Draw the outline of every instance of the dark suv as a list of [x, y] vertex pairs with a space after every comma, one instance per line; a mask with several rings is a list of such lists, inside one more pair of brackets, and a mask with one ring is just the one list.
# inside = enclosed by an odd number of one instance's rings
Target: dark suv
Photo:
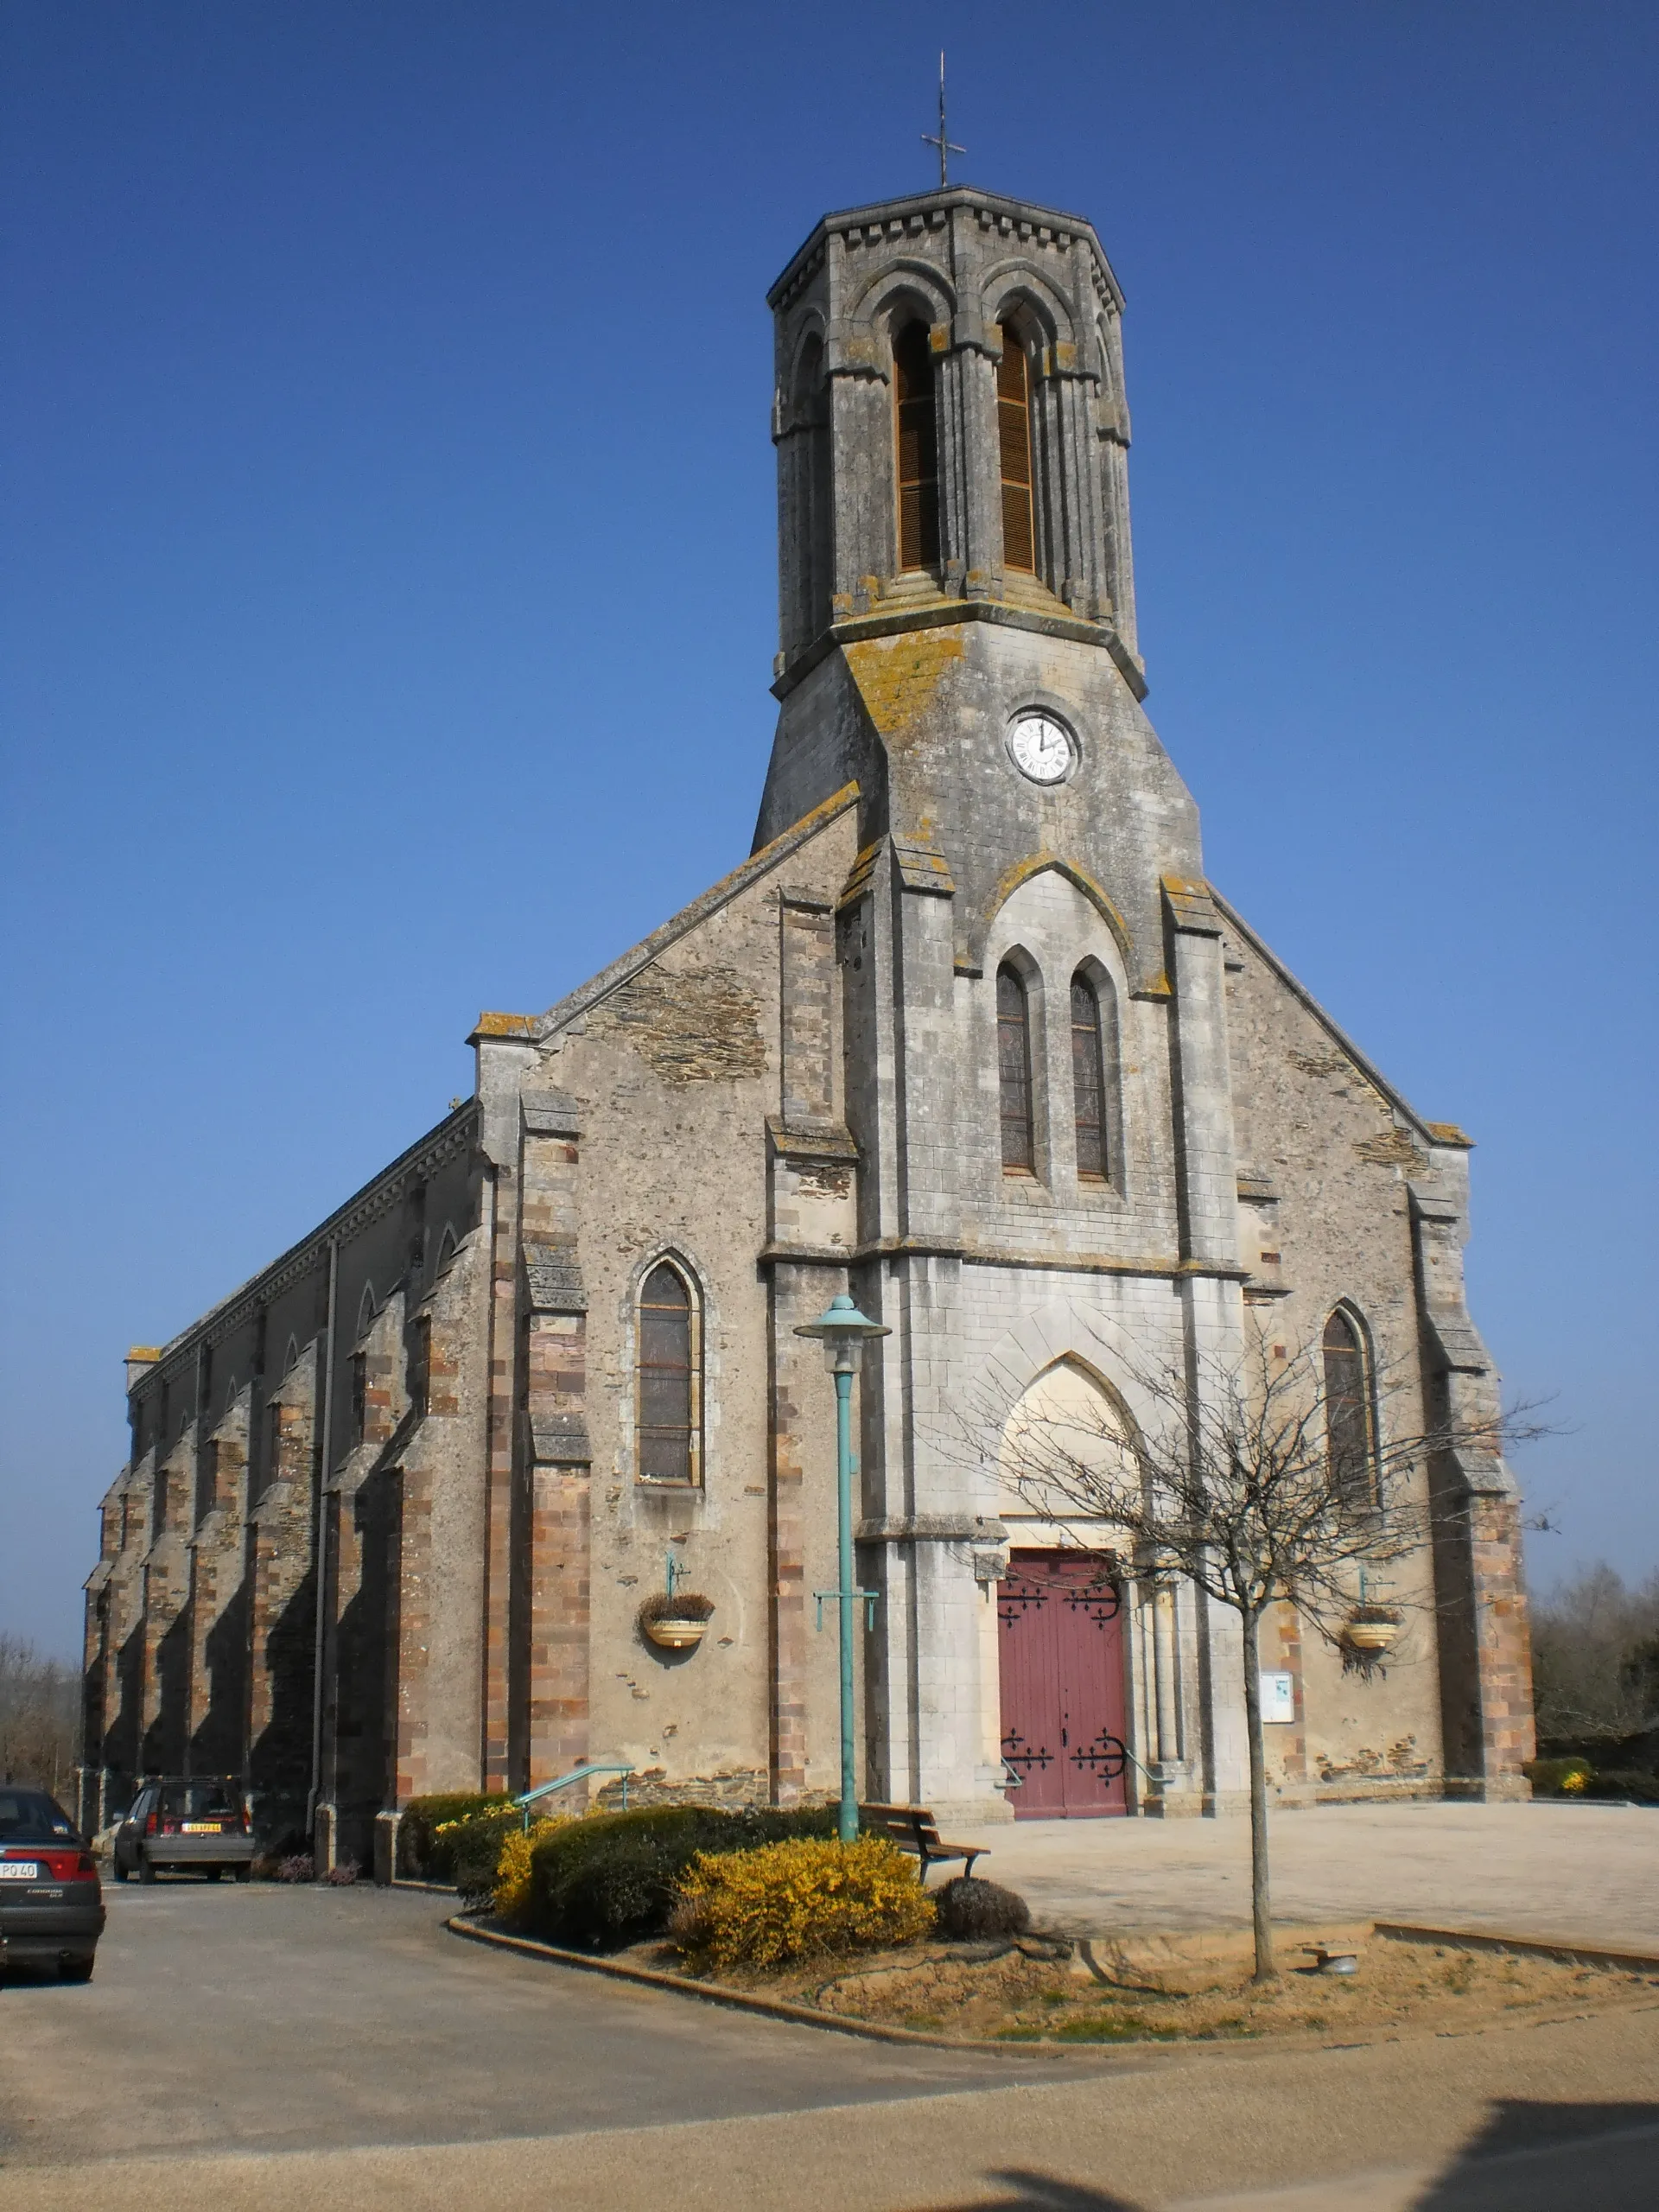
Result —
[[242, 1789], [237, 1777], [158, 1778], [145, 1782], [112, 1839], [112, 1869], [117, 1882], [125, 1882], [134, 1872], [145, 1883], [154, 1882], [160, 1872], [200, 1872], [217, 1881], [228, 1867], [238, 1879], [248, 1879], [256, 1851]]
[[92, 1978], [97, 1944], [106, 1918], [95, 1860], [69, 1817], [48, 1794], [8, 1784], [0, 1787], [0, 1957], [8, 1966], [21, 1963], [55, 1965], [66, 1980], [85, 1982]]

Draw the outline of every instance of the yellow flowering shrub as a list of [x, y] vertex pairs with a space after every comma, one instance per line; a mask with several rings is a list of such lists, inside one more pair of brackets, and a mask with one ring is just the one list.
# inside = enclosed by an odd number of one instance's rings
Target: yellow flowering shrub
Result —
[[556, 1827], [566, 1824], [569, 1815], [543, 1816], [532, 1821], [527, 1831], [521, 1824], [510, 1829], [504, 1835], [498, 1861], [493, 1901], [494, 1916], [507, 1925], [519, 1925], [527, 1918], [531, 1894], [531, 1855], [536, 1844]]
[[1582, 1769], [1574, 1768], [1564, 1775], [1560, 1786], [1564, 1794], [1580, 1794], [1584, 1792], [1588, 1777]]
[[918, 1882], [915, 1864], [884, 1838], [865, 1837], [848, 1845], [834, 1840], [801, 1839], [733, 1853], [700, 1853], [679, 1884], [682, 1905], [674, 1926], [682, 1948], [716, 1967], [774, 1966], [815, 1953], [897, 1946], [923, 1938], [933, 1927], [935, 1906]]

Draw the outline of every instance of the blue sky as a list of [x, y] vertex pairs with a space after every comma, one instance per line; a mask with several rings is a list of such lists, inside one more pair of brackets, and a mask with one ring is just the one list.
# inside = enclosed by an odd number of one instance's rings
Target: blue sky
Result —
[[1207, 3], [881, 6], [855, 19], [801, 7], [178, 0], [0, 7], [0, 578], [4, 853], [0, 1624], [73, 1652], [98, 1498], [123, 1459], [122, 1351], [165, 1338], [309, 1226], [470, 1087], [465, 1037], [480, 1007], [543, 1007], [746, 853], [771, 734], [775, 578], [766, 287], [821, 212], [925, 185], [938, 46], [947, 43], [963, 180], [1091, 216], [1125, 287], [1141, 620], [1154, 721], [1203, 806], [1211, 875], [1422, 1110], [1476, 1134], [1473, 1306], [1514, 1390], [1551, 1396], [1567, 1432], [1528, 1455], [1523, 1477], [1563, 1529], [1532, 1546], [1540, 1581], [1599, 1554], [1640, 1572], [1659, 1561], [1654, 1445], [1654, 690], [1659, 13], [1643, 4]]

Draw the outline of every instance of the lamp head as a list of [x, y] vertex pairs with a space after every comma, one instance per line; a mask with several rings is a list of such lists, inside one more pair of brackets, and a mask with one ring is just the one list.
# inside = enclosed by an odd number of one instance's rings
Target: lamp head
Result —
[[793, 1333], [824, 1342], [832, 1370], [849, 1372], [854, 1365], [858, 1347], [864, 1342], [892, 1334], [890, 1328], [863, 1315], [849, 1294], [840, 1294], [817, 1321], [798, 1325]]

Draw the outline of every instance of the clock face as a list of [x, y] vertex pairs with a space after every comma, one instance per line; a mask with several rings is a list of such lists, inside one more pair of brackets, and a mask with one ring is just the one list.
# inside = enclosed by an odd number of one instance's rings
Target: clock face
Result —
[[1033, 782], [1047, 785], [1060, 782], [1071, 772], [1076, 755], [1076, 745], [1068, 729], [1054, 716], [1039, 711], [1020, 716], [1012, 724], [1007, 739], [1008, 752], [1020, 772]]

